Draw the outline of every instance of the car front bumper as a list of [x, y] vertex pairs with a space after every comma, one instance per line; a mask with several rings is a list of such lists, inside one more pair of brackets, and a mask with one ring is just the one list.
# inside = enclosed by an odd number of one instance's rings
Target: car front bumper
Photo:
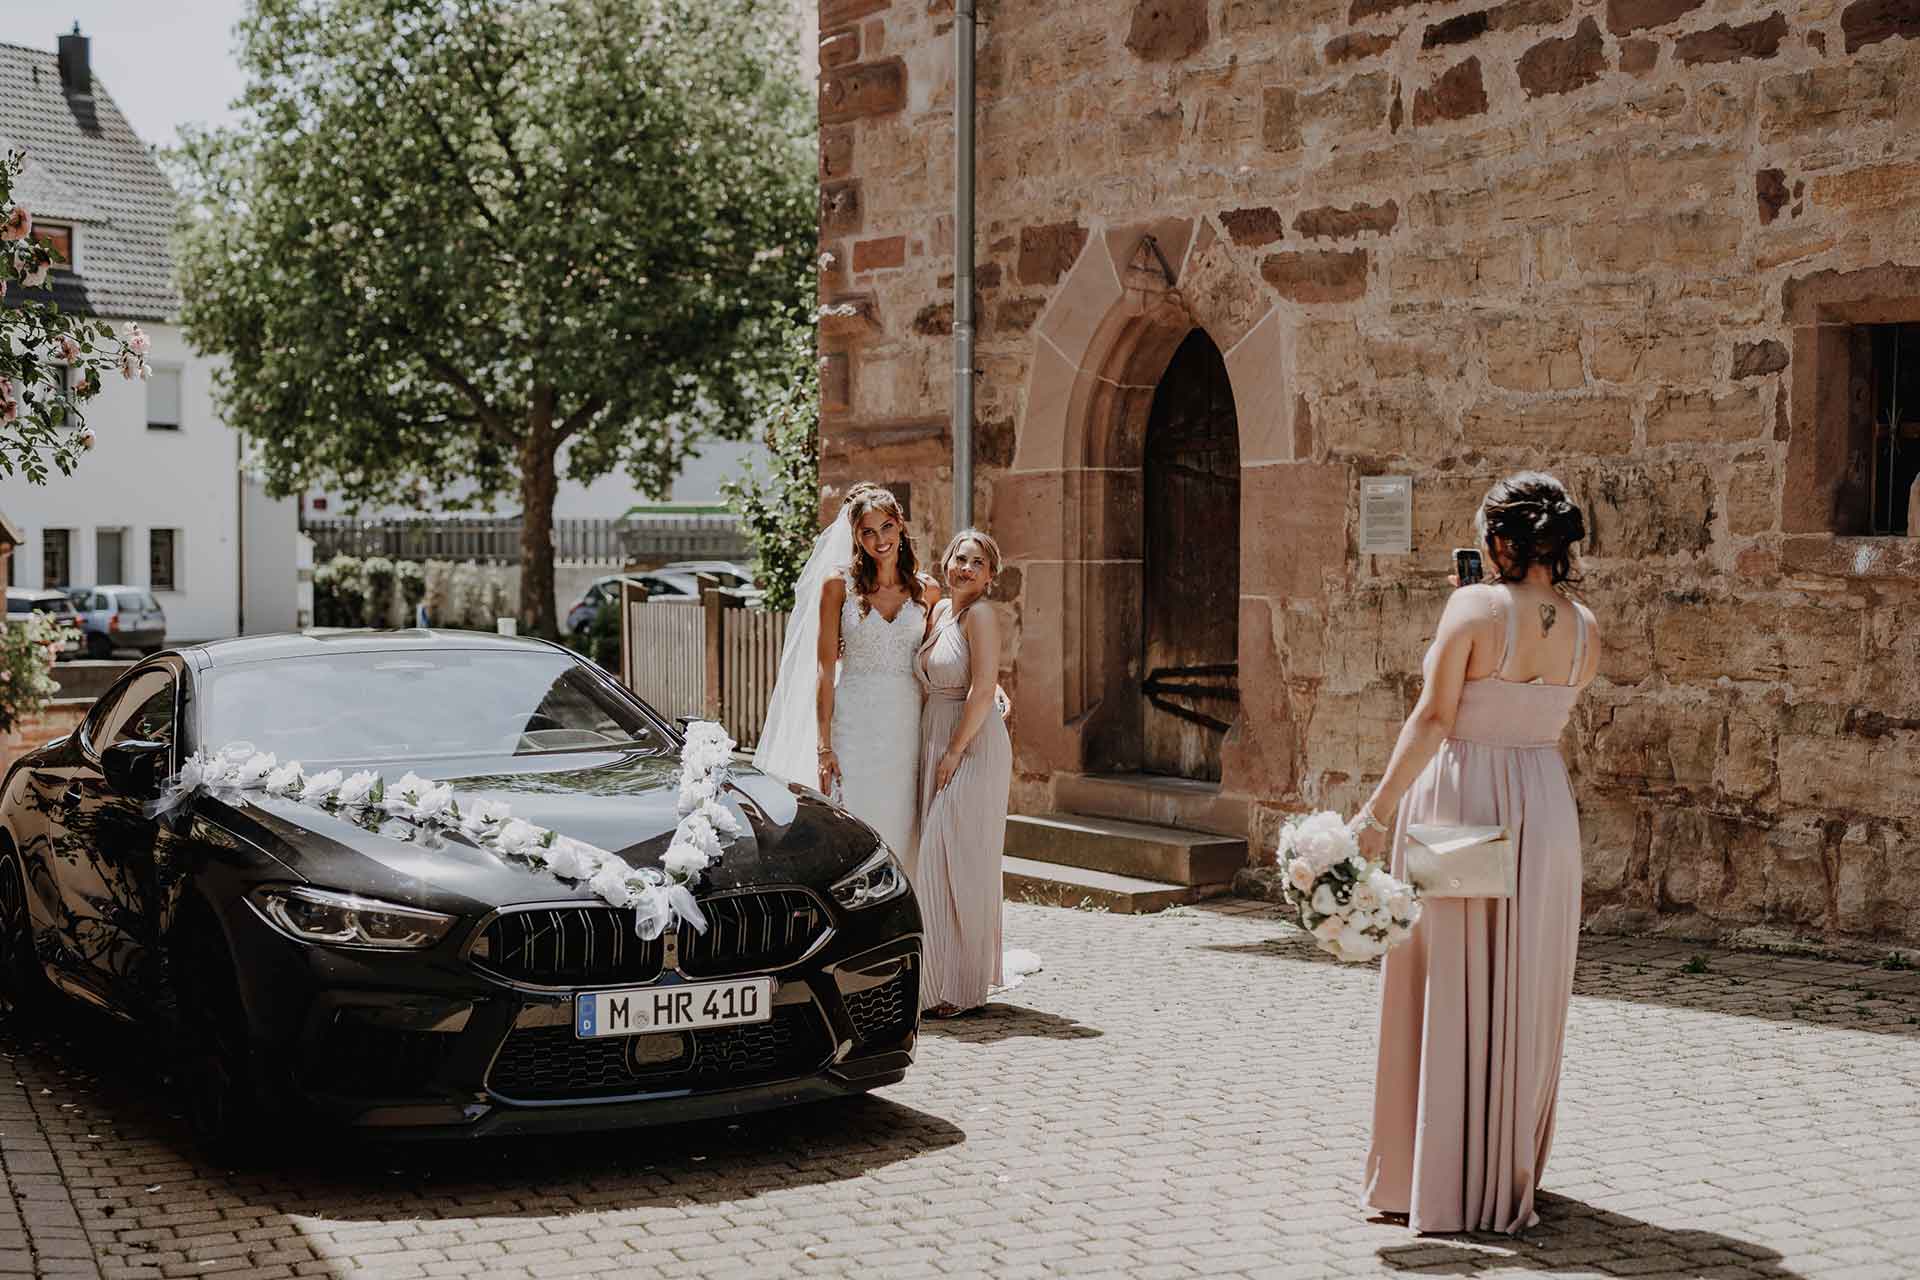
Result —
[[[241, 906], [231, 923], [255, 1048], [272, 1094], [290, 1106], [382, 1138], [440, 1138], [549, 1133], [698, 1121], [854, 1094], [899, 1081], [912, 1063], [917, 1038], [920, 947], [918, 910], [909, 896], [855, 916], [836, 912], [822, 942], [794, 965], [761, 971], [773, 979], [772, 1019], [745, 1027], [582, 1041], [573, 1031], [575, 989], [532, 989], [500, 979], [463, 959], [463, 947], [439, 947], [426, 954], [348, 952], [291, 943]], [[578, 990], [656, 989], [720, 979], [668, 971], [649, 984], [597, 983]], [[636, 1062], [631, 1046], [640, 1039], [657, 1055], [663, 1036], [674, 1036], [678, 1053], [665, 1063]]]

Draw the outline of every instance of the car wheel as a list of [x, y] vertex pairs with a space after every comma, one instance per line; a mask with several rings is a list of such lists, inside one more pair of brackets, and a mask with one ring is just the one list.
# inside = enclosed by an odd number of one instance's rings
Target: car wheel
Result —
[[34, 954], [23, 872], [17, 852], [8, 847], [0, 856], [0, 1007], [11, 1013], [18, 1013], [30, 1008], [46, 994], [48, 988], [45, 976]]
[[112, 658], [113, 648], [111, 642], [103, 633], [89, 633], [87, 640], [87, 651], [89, 656], [97, 660], [103, 660]]
[[261, 1153], [257, 1072], [233, 964], [218, 926], [203, 912], [193, 912], [178, 922], [171, 975], [178, 1041], [176, 1052], [176, 1076], [192, 1135], [208, 1152], [229, 1163], [250, 1162]]

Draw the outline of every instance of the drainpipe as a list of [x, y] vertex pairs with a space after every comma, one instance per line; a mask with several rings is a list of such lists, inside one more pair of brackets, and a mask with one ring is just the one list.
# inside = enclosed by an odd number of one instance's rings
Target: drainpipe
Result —
[[954, 229], [956, 258], [954, 276], [954, 396], [952, 428], [954, 503], [953, 526], [956, 530], [973, 525], [974, 313], [975, 241], [975, 0], [956, 0], [954, 29], [955, 51], [955, 89], [956, 179]]
[[236, 430], [236, 562], [238, 578], [236, 600], [236, 635], [246, 635], [245, 622], [246, 572], [245, 537], [246, 474], [244, 437]]

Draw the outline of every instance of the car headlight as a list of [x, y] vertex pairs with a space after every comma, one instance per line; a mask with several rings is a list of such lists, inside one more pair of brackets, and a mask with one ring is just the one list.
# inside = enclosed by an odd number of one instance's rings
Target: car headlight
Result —
[[444, 938], [456, 921], [454, 916], [306, 886], [264, 885], [250, 891], [247, 901], [272, 926], [297, 941], [342, 947], [390, 950], [409, 950], [430, 947]]
[[860, 909], [898, 897], [907, 890], [908, 882], [904, 869], [890, 849], [883, 842], [872, 855], [851, 873], [835, 883], [830, 890], [840, 906], [850, 909]]

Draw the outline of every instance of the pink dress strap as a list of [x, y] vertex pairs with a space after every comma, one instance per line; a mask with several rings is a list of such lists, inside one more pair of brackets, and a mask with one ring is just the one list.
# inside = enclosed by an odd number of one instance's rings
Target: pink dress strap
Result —
[[1517, 636], [1517, 612], [1512, 591], [1509, 589], [1502, 592], [1502, 608], [1505, 614], [1503, 646], [1493, 674], [1495, 678], [1504, 679], [1508, 662], [1514, 649]]
[[1583, 610], [1577, 602], [1568, 600], [1576, 620], [1576, 637], [1571, 670], [1568, 682], [1569, 687], [1577, 685], [1584, 666], [1587, 642], [1587, 630]]

